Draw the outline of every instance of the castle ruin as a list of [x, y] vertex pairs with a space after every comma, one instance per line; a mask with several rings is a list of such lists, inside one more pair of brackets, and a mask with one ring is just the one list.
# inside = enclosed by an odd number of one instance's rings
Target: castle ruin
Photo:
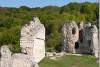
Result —
[[0, 52], [1, 55], [0, 60], [0, 67], [39, 67], [38, 64], [45, 56], [45, 29], [44, 25], [40, 23], [39, 19], [37, 17], [33, 17], [33, 20], [29, 22], [31, 23], [24, 25], [26, 26], [23, 26], [21, 30], [20, 45], [21, 49], [21, 53], [14, 53], [13, 55], [11, 51], [10, 51], [8, 46], [4, 45], [1, 47]]
[[89, 54], [94, 54], [96, 58], [97, 56], [98, 58], [99, 53], [98, 55], [99, 52], [97, 51], [99, 50], [98, 43], [98, 30], [96, 26], [97, 25], [91, 25], [91, 23], [85, 24], [84, 25], [82, 21], [80, 24], [77, 24], [73, 21], [71, 21], [66, 23], [62, 26], [62, 51], [69, 53], [80, 53], [84, 54], [82, 53]]
[[21, 31], [20, 42], [20, 46], [22, 50], [20, 51], [23, 53], [28, 54], [32, 59], [33, 57], [34, 61], [38, 63], [38, 61], [39, 63], [41, 59], [42, 60], [45, 56], [45, 29], [44, 25], [40, 23], [40, 21], [37, 17], [33, 17], [33, 20], [29, 22], [31, 23], [28, 25], [26, 23], [26, 25], [22, 27]]
[[[45, 28], [43, 24], [42, 25], [40, 21], [37, 17], [33, 17], [32, 22], [31, 20], [29, 24], [24, 24], [26, 25], [22, 26], [20, 36], [20, 43], [21, 53], [17, 53], [11, 54], [13, 53], [9, 50], [8, 46], [5, 45], [1, 47], [0, 52], [1, 53], [0, 62], [1, 62], [0, 67], [38, 67], [38, 63], [45, 57]], [[91, 23], [85, 24], [82, 23], [84, 22], [80, 22], [80, 24], [78, 24], [74, 21], [70, 21], [66, 23], [62, 26], [62, 52], [70, 53], [76, 53], [76, 54], [78, 53], [83, 54], [83, 53], [87, 54], [91, 54], [95, 55], [95, 56], [97, 59], [99, 54], [98, 39], [98, 30], [96, 26], [97, 25], [92, 25]], [[58, 53], [59, 56], [64, 56], [63, 55], [63, 53], [60, 55], [59, 54], [61, 53]], [[56, 52], [55, 55], [57, 55], [57, 54]]]

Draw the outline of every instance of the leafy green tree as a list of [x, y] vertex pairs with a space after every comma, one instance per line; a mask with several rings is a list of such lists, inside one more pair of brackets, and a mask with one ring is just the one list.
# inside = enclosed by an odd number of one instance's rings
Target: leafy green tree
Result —
[[73, 2], [75, 3], [70, 3], [61, 7], [55, 6], [48, 6], [41, 8], [40, 7], [32, 8], [25, 6], [21, 6], [20, 8], [4, 7], [0, 7], [0, 46], [5, 45], [5, 44], [10, 46], [10, 49], [14, 52], [20, 52], [19, 42], [20, 34], [20, 30], [23, 25], [27, 23], [31, 20], [33, 16], [35, 16], [39, 17], [40, 20], [43, 25], [44, 23], [44, 25], [46, 29], [46, 50], [49, 51], [60, 51], [58, 50], [62, 48], [58, 48], [61, 47], [61, 31], [62, 25], [66, 22], [70, 20], [73, 20], [77, 22], [84, 21], [84, 23], [88, 21], [93, 23], [94, 24], [98, 25], [99, 13], [99, 4], [97, 3], [91, 3], [87, 2], [83, 3], [77, 3]]

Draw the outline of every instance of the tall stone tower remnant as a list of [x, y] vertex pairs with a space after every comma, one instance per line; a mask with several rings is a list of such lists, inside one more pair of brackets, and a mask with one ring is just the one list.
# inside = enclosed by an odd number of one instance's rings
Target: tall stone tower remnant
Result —
[[[63, 39], [63, 46], [62, 46], [62, 50], [66, 52], [75, 53], [77, 51], [75, 50], [75, 42], [77, 42], [79, 37], [78, 35], [79, 35], [79, 30], [78, 30], [78, 27], [77, 24], [73, 21], [65, 23], [62, 28], [62, 37], [64, 37], [62, 38]], [[76, 45], [77, 46], [77, 45]], [[77, 48], [77, 47], [76, 48]]]
[[22, 27], [21, 31], [20, 44], [21, 49], [22, 48], [21, 52], [27, 54], [34, 59], [34, 61], [38, 62], [44, 58], [45, 56], [45, 29], [44, 25], [40, 23], [40, 21], [37, 17], [33, 17], [33, 19], [28, 26], [28, 24], [26, 24], [26, 25]]
[[45, 56], [45, 29], [44, 25], [40, 23], [39, 19], [37, 17], [33, 17], [33, 20], [29, 22], [31, 23], [24, 25], [26, 26], [23, 26], [21, 30], [20, 45], [21, 49], [21, 53], [16, 53], [12, 54], [12, 53], [7, 45], [5, 45], [1, 46], [0, 53], [1, 57], [0, 55], [0, 67], [39, 67], [38, 64]]

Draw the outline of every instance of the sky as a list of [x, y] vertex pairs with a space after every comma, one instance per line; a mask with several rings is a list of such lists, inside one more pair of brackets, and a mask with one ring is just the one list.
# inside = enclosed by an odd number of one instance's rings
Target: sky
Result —
[[0, 0], [0, 6], [3, 7], [18, 7], [23, 6], [34, 7], [38, 7], [51, 6], [51, 5], [54, 6], [62, 6], [67, 4], [71, 2], [98, 2], [98, 0]]

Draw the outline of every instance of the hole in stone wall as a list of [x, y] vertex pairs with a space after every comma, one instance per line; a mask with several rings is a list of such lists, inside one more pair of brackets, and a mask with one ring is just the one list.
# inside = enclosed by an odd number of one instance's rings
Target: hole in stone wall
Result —
[[72, 34], [75, 34], [76, 32], [76, 28], [73, 28], [72, 30]]
[[75, 44], [75, 49], [78, 49], [79, 47], [79, 43], [77, 41]]
[[89, 48], [91, 45], [91, 40], [88, 40]]
[[79, 40], [82, 44], [83, 40], [83, 30], [80, 30], [79, 33]]
[[1, 54], [0, 52], [0, 56], [1, 58]]

